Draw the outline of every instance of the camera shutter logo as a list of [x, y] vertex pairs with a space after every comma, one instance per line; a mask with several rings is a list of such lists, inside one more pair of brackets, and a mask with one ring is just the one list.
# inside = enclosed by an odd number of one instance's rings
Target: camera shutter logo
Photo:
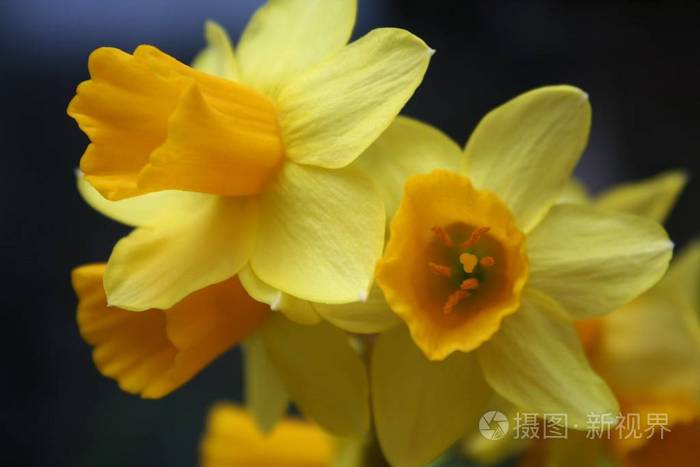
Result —
[[479, 421], [479, 429], [482, 436], [487, 439], [492, 440], [498, 440], [504, 437], [508, 431], [509, 427], [509, 422], [506, 416], [502, 413], [498, 411], [488, 411], [482, 415]]

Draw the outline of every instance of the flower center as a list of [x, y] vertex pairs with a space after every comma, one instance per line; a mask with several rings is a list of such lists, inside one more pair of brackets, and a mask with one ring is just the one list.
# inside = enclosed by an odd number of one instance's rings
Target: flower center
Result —
[[525, 238], [508, 207], [492, 192], [475, 189], [468, 178], [448, 171], [437, 170], [429, 174], [414, 176], [406, 182], [403, 200], [393, 219], [391, 233], [384, 256], [377, 266], [377, 280], [392, 310], [407, 323], [414, 340], [431, 360], [440, 360], [455, 351], [469, 352], [477, 348], [497, 332], [503, 319], [519, 310], [521, 293], [528, 276], [528, 263]]
[[[482, 285], [486, 284], [496, 263], [494, 241], [488, 237], [484, 238], [491, 228], [486, 226], [471, 228], [471, 232], [461, 241], [455, 241], [452, 236], [463, 237], [470, 228], [469, 226], [456, 224], [450, 227], [452, 234], [446, 229], [437, 226], [432, 228], [437, 244], [432, 246], [433, 250], [442, 248], [439, 261], [428, 261], [428, 268], [434, 275], [444, 278], [454, 289], [448, 294], [442, 307], [442, 313], [447, 314], [453, 313], [463, 301], [481, 292]], [[438, 262], [445, 259], [452, 260], [447, 263]], [[493, 276], [491, 280], [498, 280]]]
[[[456, 258], [452, 265], [448, 265], [437, 262], [429, 261], [428, 268], [434, 274], [449, 280], [455, 284], [455, 290], [448, 295], [442, 308], [444, 314], [451, 314], [461, 302], [478, 293], [481, 285], [488, 277], [488, 270], [496, 266], [496, 259], [489, 252], [488, 242], [480, 242], [483, 236], [489, 232], [490, 227], [486, 226], [472, 228], [470, 234], [464, 241], [456, 242], [447, 230], [436, 226], [432, 230], [437, 240], [447, 251], [452, 258]], [[452, 230], [459, 234], [467, 230], [466, 226], [453, 226]]]

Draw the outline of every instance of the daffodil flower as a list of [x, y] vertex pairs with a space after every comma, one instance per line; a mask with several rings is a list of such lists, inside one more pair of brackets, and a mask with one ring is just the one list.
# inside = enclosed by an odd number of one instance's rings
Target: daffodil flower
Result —
[[251, 416], [238, 406], [227, 403], [219, 403], [210, 410], [205, 433], [200, 444], [200, 467], [234, 467], [257, 466], [294, 467], [331, 467], [335, 454], [334, 440], [318, 427], [306, 421], [289, 418], [282, 421], [272, 433], [266, 436], [258, 430]]
[[[236, 276], [194, 292], [168, 310], [152, 309], [137, 313], [108, 305], [102, 281], [106, 264], [89, 264], [73, 270], [73, 286], [79, 298], [77, 320], [81, 335], [93, 348], [93, 361], [102, 374], [117, 381], [122, 390], [148, 398], [160, 398], [179, 388], [220, 355], [239, 344], [244, 345], [246, 400], [261, 431], [270, 432], [284, 414], [290, 402], [294, 402], [304, 414], [335, 434], [343, 436], [363, 434], [369, 427], [368, 384], [365, 367], [344, 332], [329, 324], [301, 325], [288, 320], [283, 314], [271, 312], [269, 306], [250, 297]], [[186, 206], [182, 203], [168, 204], [153, 197], [142, 197], [116, 202], [108, 201], [96, 195], [94, 190], [79, 174], [78, 187], [84, 197], [100, 212], [123, 223], [148, 228], [148, 219], [159, 219], [163, 215], [160, 210]]]
[[[163, 190], [117, 200], [106, 199], [87, 179], [92, 176], [79, 172], [78, 187], [84, 199], [100, 213], [137, 229], [118, 244], [108, 264], [79, 267], [72, 276], [79, 299], [78, 320], [82, 336], [92, 345], [96, 365], [103, 374], [116, 380], [124, 390], [149, 398], [160, 398], [181, 386], [222, 353], [240, 342], [245, 347], [246, 401], [262, 431], [271, 431], [291, 401], [307, 416], [337, 435], [356, 435], [369, 429], [368, 380], [363, 364], [343, 331], [311, 317], [321, 316], [352, 331], [373, 332], [391, 326], [396, 321], [374, 286], [365, 302], [357, 306], [314, 303], [276, 289], [259, 278], [252, 261], [230, 277], [226, 272], [232, 263], [245, 263], [239, 253], [255, 237], [255, 245], [260, 245], [261, 224], [244, 222], [248, 213], [259, 212], [266, 200], [249, 196], [243, 199], [179, 190]], [[348, 254], [350, 263], [343, 263], [340, 281], [352, 277], [357, 251], [349, 252], [375, 224], [384, 224], [381, 203], [376, 206], [360, 196], [343, 181], [348, 173], [376, 195], [375, 187], [357, 167], [322, 170], [285, 159], [287, 169], [327, 174], [330, 192], [309, 203], [292, 219], [274, 218], [269, 221], [286, 223], [279, 233], [293, 235], [299, 241], [295, 255], [307, 240], [320, 247], [327, 241], [346, 245], [332, 254], [331, 263]], [[355, 2], [272, 2], [258, 12], [245, 35], [255, 44], [260, 44], [260, 34], [268, 34], [263, 52], [283, 41], [272, 33], [283, 30], [280, 25], [294, 17], [296, 41], [313, 33], [319, 15], [329, 15], [328, 26], [344, 18], [351, 29]], [[366, 63], [355, 73], [345, 75], [342, 85], [349, 85], [363, 73], [381, 72], [382, 66], [402, 66], [398, 62], [416, 52], [416, 69], [405, 70], [398, 81], [421, 77], [428, 57], [405, 44], [422, 46], [420, 41], [404, 31], [383, 29], [347, 47], [355, 51], [363, 42], [380, 48], [373, 52], [357, 51], [363, 61], [380, 55], [383, 64]], [[197, 58], [190, 73], [206, 72], [229, 78], [237, 76], [243, 68], [233, 58], [231, 44], [223, 30], [211, 22], [205, 27], [209, 45]], [[334, 220], [351, 221], [347, 201], [360, 202], [356, 210], [366, 216], [340, 233], [353, 238], [341, 241], [332, 231]], [[339, 51], [323, 59], [303, 75], [313, 75], [313, 70], [355, 57]], [[373, 79], [367, 90], [382, 88], [391, 94], [393, 70]], [[278, 175], [273, 185], [291, 196], [302, 196], [314, 187], [282, 185]], [[313, 326], [299, 326], [253, 301], [249, 295], [289, 313], [290, 317]], [[109, 294], [112, 276], [129, 280], [129, 287], [119, 289], [127, 295]], [[175, 284], [193, 290], [180, 300], [169, 294]], [[154, 298], [131, 308], [131, 299], [140, 301], [145, 295]], [[343, 208], [329, 208], [332, 198], [343, 203]], [[281, 267], [300, 265], [292, 260], [278, 262]], [[270, 187], [269, 196], [279, 199], [280, 191]], [[284, 60], [276, 60], [274, 66], [293, 66]], [[307, 235], [296, 228], [303, 224], [311, 229]], [[96, 138], [88, 151], [94, 151], [102, 139]], [[385, 95], [383, 106], [397, 97]], [[127, 311], [150, 306], [140, 314]], [[312, 313], [296, 312], [313, 306]], [[208, 283], [214, 275], [224, 279]], [[336, 116], [347, 116], [341, 108]], [[259, 73], [272, 72], [263, 66]], [[296, 29], [304, 20], [310, 24]], [[339, 15], [350, 10], [351, 17]], [[285, 46], [296, 43], [285, 39]]]
[[[576, 322], [577, 329], [587, 355], [593, 367], [611, 387], [620, 402], [619, 426], [611, 431], [611, 437], [588, 436], [582, 432], [569, 431], [567, 439], [531, 441], [507, 436], [497, 442], [486, 440], [477, 433], [467, 435], [463, 443], [465, 455], [486, 465], [496, 465], [515, 455], [524, 455], [524, 465], [570, 466], [575, 458], [578, 465], [614, 465], [639, 466], [692, 465], [700, 430], [700, 244], [697, 240], [686, 247], [674, 261], [663, 279], [642, 295], [620, 309], [606, 315]], [[663, 223], [688, 179], [683, 171], [668, 171], [643, 181], [621, 184], [592, 198], [578, 181], [570, 184], [558, 202], [576, 202], [638, 215]], [[665, 414], [668, 418], [663, 441], [658, 428], [651, 434], [647, 416], [656, 413]], [[504, 401], [497, 409], [511, 415], [510, 420], [515, 420], [517, 409]]]
[[[593, 450], [591, 441], [567, 446], [569, 453], [582, 448], [597, 452], [599, 456], [615, 459], [623, 465], [640, 466], [692, 465], [697, 458], [697, 441], [700, 437], [700, 241], [696, 240], [684, 249], [673, 263], [666, 276], [651, 290], [619, 310], [603, 317], [582, 322], [579, 327], [587, 353], [594, 368], [610, 386], [620, 402], [623, 423], [627, 420], [627, 428], [621, 429], [622, 433], [630, 436], [612, 436], [610, 441], [594, 440], [605, 445]], [[659, 427], [652, 428], [648, 425], [654, 414], [666, 414], [665, 432], [662, 436]], [[637, 417], [641, 423], [637, 430], [644, 436], [629, 435], [629, 417]]]
[[[398, 166], [372, 153], [373, 147], [358, 161], [399, 200], [384, 255], [377, 265], [376, 278], [392, 310], [408, 325], [380, 335], [373, 349], [370, 378], [374, 418], [379, 439], [389, 461], [398, 465], [419, 465], [432, 459], [462, 435], [466, 425], [479, 419], [494, 391], [528, 413], [567, 413], [569, 427], [585, 429], [588, 413], [602, 414], [601, 420], [612, 421], [619, 407], [607, 384], [591, 370], [572, 321], [600, 315], [622, 306], [652, 286], [666, 271], [673, 247], [661, 225], [648, 219], [586, 205], [556, 204], [587, 142], [590, 124], [589, 96], [572, 86], [552, 86], [530, 91], [495, 109], [482, 119], [462, 152], [443, 134], [411, 120], [399, 119], [375, 145], [378, 149], [399, 140], [391, 160], [406, 159]], [[423, 174], [431, 163], [439, 169]]]
[[244, 346], [245, 366], [245, 399], [259, 428], [262, 432], [272, 432], [292, 401], [306, 415], [338, 436], [363, 435], [369, 428], [368, 384], [365, 367], [343, 332], [327, 323], [304, 325], [293, 323], [279, 313], [271, 312], [268, 305], [252, 299], [243, 288], [237, 276], [194, 292], [168, 310], [152, 309], [136, 313], [108, 305], [103, 286], [104, 262], [77, 267], [72, 274], [74, 288], [79, 298], [77, 313], [78, 328], [83, 339], [93, 347], [93, 360], [101, 374], [116, 381], [122, 390], [149, 399], [161, 398], [182, 386], [223, 353], [240, 344]]
[[257, 11], [243, 33], [235, 55], [224, 31], [211, 22], [206, 28], [210, 46], [197, 57], [194, 69], [151, 46], [141, 45], [131, 54], [112, 48], [99, 48], [89, 56], [90, 80], [81, 84], [67, 110], [92, 141], [79, 163], [87, 181], [105, 198], [115, 201], [147, 197], [173, 207], [117, 243], [104, 272], [104, 284], [109, 303], [125, 310], [168, 309], [198, 289], [227, 280], [248, 267], [249, 274], [269, 287], [300, 299], [329, 304], [353, 302], [368, 295], [374, 264], [383, 247], [384, 216], [381, 198], [367, 176], [348, 165], [388, 126], [422, 80], [432, 52], [423, 41], [403, 29], [376, 29], [347, 46], [356, 16], [356, 0], [272, 0]]
[[281, 421], [272, 433], [265, 434], [259, 431], [251, 415], [240, 407], [231, 403], [218, 403], [210, 409], [204, 434], [200, 444], [200, 467], [238, 467], [261, 466], [286, 467], [362, 467], [379, 464], [380, 455], [368, 437], [348, 438], [334, 438], [314, 424], [302, 419], [288, 417]]
[[[560, 444], [553, 452], [549, 447], [543, 451], [549, 456], [575, 455], [583, 450], [593, 453], [592, 463], [606, 457], [622, 465], [637, 466], [692, 465], [696, 458], [697, 441], [700, 437], [700, 240], [695, 240], [685, 247], [674, 260], [664, 278], [649, 291], [613, 313], [577, 323], [580, 336], [593, 367], [611, 387], [620, 402], [622, 420], [639, 415], [641, 436], [613, 436], [610, 441], [590, 440]], [[631, 183], [616, 187], [588, 201], [594, 205], [644, 216], [659, 222], [665, 221], [686, 181], [685, 173], [672, 170], [641, 182]], [[649, 436], [649, 415], [666, 414], [668, 423], [663, 438], [658, 428]]]
[[[506, 452], [523, 454], [525, 465], [545, 465], [553, 467], [568, 467], [575, 458], [580, 466], [616, 465], [632, 467], [693, 466], [697, 456], [697, 441], [700, 436], [700, 241], [694, 240], [673, 262], [666, 276], [654, 287], [624, 307], [605, 316], [577, 323], [580, 336], [593, 367], [609, 384], [620, 401], [619, 425], [608, 436], [596, 437], [570, 431], [567, 439], [520, 442], [509, 439], [500, 447]], [[628, 200], [641, 201], [642, 197], [630, 193], [628, 189], [640, 189], [639, 194], [652, 195], [654, 191], [671, 196], [672, 190], [663, 189], [658, 179], [621, 188], [617, 188], [593, 202], [605, 204], [614, 200], [607, 195], [621, 196], [613, 202], [629, 210], [651, 213], [649, 204], [629, 205]], [[500, 453], [492, 450], [484, 443], [476, 444], [472, 435], [466, 453], [483, 463], [495, 464], [505, 459]], [[668, 213], [658, 200], [653, 200], [651, 208], [658, 213]], [[650, 425], [656, 415], [663, 417], [663, 427]], [[671, 183], [678, 174], [666, 174], [662, 178]]]

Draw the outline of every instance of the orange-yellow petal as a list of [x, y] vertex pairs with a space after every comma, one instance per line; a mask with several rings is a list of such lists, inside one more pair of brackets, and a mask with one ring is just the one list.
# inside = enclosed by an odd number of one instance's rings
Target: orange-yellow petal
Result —
[[315, 425], [305, 421], [288, 418], [278, 424], [274, 431], [267, 437], [258, 430], [250, 416], [243, 409], [233, 404], [221, 403], [214, 406], [209, 413], [206, 431], [200, 446], [200, 467], [325, 467], [331, 464], [333, 453], [333, 444], [331, 438]]
[[145, 398], [161, 398], [181, 386], [221, 354], [250, 335], [262, 322], [266, 315], [269, 306], [254, 301], [245, 292], [236, 277], [200, 290], [190, 295], [169, 310], [149, 310], [142, 312], [131, 312], [107, 305], [103, 284], [104, 264], [92, 264], [76, 268], [72, 275], [73, 286], [79, 298], [77, 320], [80, 332], [84, 340], [93, 347], [93, 359], [98, 369], [103, 375], [116, 380], [124, 391], [140, 395]]
[[98, 48], [89, 57], [90, 80], [80, 84], [67, 110], [92, 141], [79, 164], [88, 181], [108, 199], [116, 200], [154, 191], [173, 189], [234, 196], [259, 193], [278, 167], [284, 154], [274, 106], [269, 99], [251, 88], [192, 69], [151, 46], [140, 46], [131, 54], [112, 48]]
[[[504, 204], [492, 193], [475, 189], [467, 178], [445, 170], [437, 170], [429, 174], [413, 176], [406, 182], [404, 196], [391, 224], [391, 233], [384, 256], [377, 265], [376, 278], [390, 306], [407, 324], [416, 343], [430, 359], [441, 360], [455, 350], [468, 351], [475, 349], [496, 332], [503, 317], [516, 311], [520, 302], [520, 293], [526, 279], [528, 267], [525, 249], [524, 236], [516, 226], [514, 218]], [[471, 272], [466, 271], [460, 256], [465, 253], [479, 257], [491, 257], [487, 266], [469, 264]], [[449, 266], [454, 273], [447, 277], [434, 273], [430, 263]], [[443, 229], [452, 238], [452, 248], [433, 232], [435, 227]], [[469, 289], [467, 293], [459, 287], [463, 284]]]
[[[675, 394], [675, 396], [669, 395], [663, 398], [638, 396], [634, 398], [620, 401], [625, 419], [638, 416], [639, 424], [637, 430], [642, 436], [615, 436], [611, 439], [612, 450], [624, 467], [645, 467], [690, 466], [697, 464], [697, 444], [700, 439], [700, 403], [690, 395]], [[631, 423], [627, 422], [627, 427], [623, 426], [622, 434], [630, 432]]]
[[700, 420], [690, 423], [679, 424], [671, 428], [670, 432], [665, 433], [662, 440], [659, 434], [640, 448], [630, 453], [624, 460], [623, 467], [645, 467], [696, 466], [698, 461], [698, 442], [700, 438]]

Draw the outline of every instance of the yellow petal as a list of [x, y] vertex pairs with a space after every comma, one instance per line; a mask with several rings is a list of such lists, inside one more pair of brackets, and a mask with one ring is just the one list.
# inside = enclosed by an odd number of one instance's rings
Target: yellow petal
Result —
[[659, 284], [659, 287], [671, 294], [684, 301], [696, 314], [700, 320], [700, 239], [695, 239], [683, 248], [678, 256], [674, 260], [667, 274]]
[[140, 395], [145, 398], [161, 398], [184, 384], [221, 354], [245, 338], [260, 326], [267, 311], [266, 307], [252, 300], [244, 291], [235, 277], [192, 294], [168, 311], [152, 310], [136, 313], [113, 307], [108, 307], [103, 287], [104, 263], [77, 267], [73, 272], [73, 286], [79, 298], [77, 317], [80, 332], [85, 341], [94, 347], [93, 359], [101, 374], [116, 380], [124, 391]]
[[425, 123], [403, 116], [398, 116], [370, 147], [356, 159], [355, 164], [364, 170], [376, 183], [384, 200], [388, 220], [390, 220], [399, 205], [407, 178], [416, 174], [427, 173], [438, 168], [456, 171], [461, 155], [460, 147], [441, 131]]
[[386, 303], [380, 289], [376, 285], [371, 288], [370, 293], [366, 300], [337, 305], [314, 303], [291, 296], [269, 286], [259, 279], [248, 265], [239, 274], [241, 282], [251, 296], [258, 300], [269, 304], [273, 309], [281, 311], [291, 320], [301, 324], [316, 324], [323, 318], [336, 326], [349, 332], [362, 333], [374, 333], [381, 332], [398, 324], [399, 320]]
[[310, 302], [290, 295], [272, 287], [264, 282], [255, 274], [250, 266], [247, 266], [239, 272], [239, 276], [244, 287], [252, 297], [259, 301], [269, 304], [272, 309], [280, 311], [286, 315], [289, 319], [300, 324], [316, 324], [320, 322], [321, 318]]
[[518, 312], [504, 319], [500, 331], [477, 351], [486, 379], [494, 390], [524, 411], [542, 414], [567, 413], [569, 428], [587, 429], [587, 414], [610, 414], [609, 419], [614, 419], [619, 408], [615, 398], [605, 382], [590, 368], [573, 325], [561, 317], [561, 309], [553, 300], [526, 288], [523, 294], [522, 307]]
[[80, 166], [88, 181], [108, 199], [116, 200], [153, 191], [176, 189], [232, 196], [257, 194], [275, 173], [283, 157], [277, 113], [271, 100], [251, 88], [195, 70], [151, 46], [141, 46], [131, 55], [114, 48], [100, 48], [92, 53], [89, 60], [90, 80], [79, 85], [74, 98], [69, 105], [68, 112], [90, 138], [91, 142], [81, 160]]
[[645, 180], [623, 184], [615, 187], [598, 196], [595, 203], [598, 207], [605, 209], [626, 212], [655, 220], [660, 223], [664, 223], [686, 183], [688, 178], [685, 172], [679, 170], [675, 171], [667, 171]]
[[351, 44], [329, 59], [293, 81], [281, 91], [277, 99], [280, 115], [280, 122], [287, 156], [296, 162], [330, 168], [342, 167], [350, 163], [366, 149], [389, 125], [419, 85], [427, 68], [432, 50], [420, 39], [404, 30], [386, 28], [374, 30]]
[[373, 285], [366, 300], [340, 305], [313, 304], [314, 308], [319, 315], [334, 325], [349, 332], [358, 333], [378, 333], [389, 329], [399, 324], [400, 320], [387, 304], [379, 286]]
[[157, 225], [140, 227], [117, 243], [111, 255], [105, 275], [104, 284], [111, 305], [130, 310], [137, 311], [153, 308], [168, 309], [192, 292], [234, 276], [247, 262], [253, 247], [257, 208], [251, 201], [211, 197], [187, 217], [179, 216], [170, 217]]
[[219, 403], [212, 408], [208, 417], [206, 431], [200, 445], [200, 467], [252, 467], [256, 466], [281, 467], [327, 467], [332, 460], [333, 448], [331, 439], [320, 429], [311, 423], [290, 418], [283, 420], [268, 438], [257, 430], [250, 416], [243, 410], [233, 404]]
[[240, 76], [231, 41], [227, 33], [223, 27], [214, 21], [205, 21], [205, 37], [208, 45], [196, 56], [192, 64], [193, 68], [218, 77], [236, 81], [240, 80]]
[[258, 334], [254, 334], [244, 343], [244, 387], [246, 407], [250, 412], [260, 430], [267, 434], [271, 432], [277, 423], [285, 415], [289, 402], [289, 395], [279, 373], [270, 359], [262, 339]]
[[595, 367], [618, 394], [655, 394], [662, 397], [680, 393], [700, 394], [700, 322], [695, 311], [675, 296], [657, 293], [655, 289], [620, 309], [600, 319], [601, 331], [594, 351]]
[[238, 57], [243, 81], [265, 92], [269, 95], [273, 95], [293, 78], [342, 48], [350, 38], [356, 17], [356, 0], [270, 0], [254, 14], [243, 33], [238, 46]]
[[282, 312], [291, 320], [297, 323], [307, 325], [320, 323], [321, 319], [311, 302], [293, 296], [282, 292], [279, 297], [279, 301], [273, 304], [273, 308]]
[[367, 377], [364, 365], [350, 345], [347, 336], [341, 331], [326, 323], [310, 326], [298, 325], [277, 314], [271, 314], [261, 331], [270, 360], [278, 370], [293, 400], [305, 416], [317, 422], [328, 431], [340, 436], [360, 435], [369, 428], [369, 394]]
[[591, 111], [587, 95], [579, 89], [568, 86], [551, 86], [536, 89], [521, 95], [492, 111], [483, 118], [470, 137], [465, 149], [464, 163], [466, 172], [477, 188], [493, 191], [504, 201], [516, 217], [519, 227], [526, 232], [532, 229], [557, 199], [564, 188], [587, 142], [590, 125]]
[[154, 225], [167, 216], [186, 216], [212, 197], [206, 194], [180, 191], [162, 191], [139, 196], [118, 201], [111, 201], [106, 199], [91, 185], [87, 182], [82, 172], [78, 171], [76, 175], [77, 186], [80, 194], [87, 204], [100, 213], [116, 221], [131, 226]]
[[290, 162], [285, 164], [278, 180], [263, 195], [256, 247], [251, 262], [252, 269], [259, 278], [270, 286], [298, 298], [321, 303], [345, 303], [355, 301], [368, 292], [372, 279], [374, 265], [382, 251], [384, 232], [384, 211], [380, 197], [373, 183], [362, 173], [354, 169], [333, 170], [304, 166]]
[[375, 345], [372, 356], [371, 369], [372, 398], [374, 418], [378, 437], [384, 455], [392, 465], [409, 467], [425, 465], [441, 454], [462, 435], [467, 427], [477, 423], [492, 393], [484, 380], [475, 355], [458, 352], [439, 362], [429, 361], [415, 345], [404, 326], [380, 335]]
[[589, 194], [584, 184], [579, 180], [572, 177], [567, 183], [561, 193], [557, 202], [560, 203], [584, 203], [589, 202]]
[[591, 206], [570, 204], [555, 206], [540, 224], [527, 237], [530, 266], [530, 275], [528, 286], [546, 293], [563, 305], [569, 315], [578, 319], [606, 313], [620, 307], [642, 293], [657, 282], [667, 270], [673, 246], [663, 228], [652, 220], [628, 214], [604, 211]]
[[260, 280], [255, 274], [249, 264], [239, 271], [238, 275], [242, 285], [251, 297], [258, 301], [271, 305], [280, 301], [281, 292]]

